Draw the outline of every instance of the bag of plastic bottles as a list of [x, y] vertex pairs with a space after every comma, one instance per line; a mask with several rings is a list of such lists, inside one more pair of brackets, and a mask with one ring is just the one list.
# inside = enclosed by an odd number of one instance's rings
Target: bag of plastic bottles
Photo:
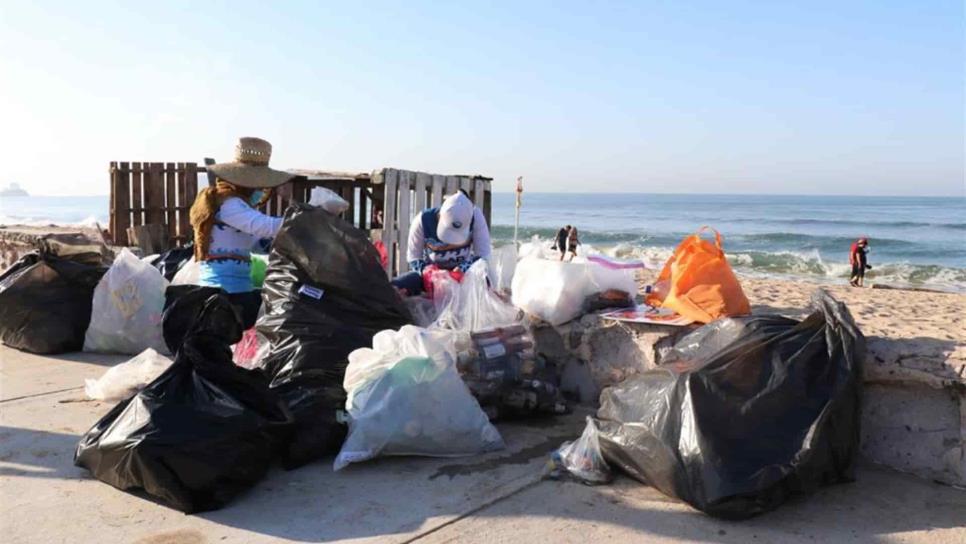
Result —
[[464, 275], [461, 282], [452, 279], [446, 271], [441, 271], [433, 276], [434, 292], [434, 303], [437, 309], [437, 317], [432, 326], [436, 328], [472, 331], [518, 323], [523, 319], [522, 313], [510, 303], [502, 299], [489, 287], [486, 262], [478, 259]]
[[356, 350], [349, 357], [344, 384], [348, 397], [346, 408], [349, 415], [349, 434], [333, 464], [336, 471], [350, 464], [383, 455], [414, 455], [447, 457], [471, 455], [503, 448], [503, 440], [462, 381], [456, 369], [455, 355], [449, 333], [406, 326], [398, 331], [382, 331], [373, 338], [373, 347]]
[[137, 355], [150, 347], [164, 354], [169, 352], [162, 335], [162, 314], [165, 302], [165, 290], [169, 283], [155, 267], [143, 262], [126, 249], [122, 249], [107, 272], [101, 279], [94, 291], [90, 324], [85, 334], [84, 351]]

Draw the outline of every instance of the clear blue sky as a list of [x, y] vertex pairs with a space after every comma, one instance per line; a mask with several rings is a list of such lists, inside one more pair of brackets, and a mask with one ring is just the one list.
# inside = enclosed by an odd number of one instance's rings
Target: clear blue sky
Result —
[[443, 173], [481, 173], [496, 177], [497, 190], [509, 190], [517, 174], [525, 176], [528, 190], [836, 194], [964, 194], [964, 18], [962, 1], [880, 2], [495, 2], [357, 2], [138, 2], [3, 2], [0, 6], [0, 183], [19, 181], [38, 194], [106, 194], [109, 160], [196, 161], [207, 155], [227, 159], [238, 135], [262, 136], [275, 144], [274, 166], [367, 171], [387, 165]]

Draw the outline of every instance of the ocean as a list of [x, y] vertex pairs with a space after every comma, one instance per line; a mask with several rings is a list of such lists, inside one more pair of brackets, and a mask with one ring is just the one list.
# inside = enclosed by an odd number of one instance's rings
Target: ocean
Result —
[[[641, 258], [653, 266], [661, 266], [682, 238], [706, 224], [722, 233], [726, 253], [735, 269], [743, 274], [839, 283], [845, 283], [849, 277], [848, 252], [850, 244], [861, 235], [870, 238], [868, 283], [874, 282], [966, 292], [966, 197], [863, 197], [731, 195], [577, 194], [524, 193], [519, 240], [528, 241], [537, 235], [549, 245], [557, 229], [567, 223], [578, 227], [582, 242], [601, 252], [620, 257]], [[107, 224], [107, 197], [0, 197], [0, 224]], [[497, 245], [513, 240], [514, 194], [497, 192], [493, 198], [492, 235]]]

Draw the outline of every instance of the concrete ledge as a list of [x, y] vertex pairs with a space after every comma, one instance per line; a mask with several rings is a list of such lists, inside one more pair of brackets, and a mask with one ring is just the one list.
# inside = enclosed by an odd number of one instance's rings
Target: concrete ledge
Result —
[[[870, 460], [923, 478], [966, 487], [966, 347], [955, 341], [928, 338], [896, 339], [873, 336], [867, 337], [868, 353], [864, 368], [864, 396], [861, 441], [862, 452]], [[694, 327], [674, 327], [617, 323], [602, 319], [596, 315], [588, 315], [558, 327], [541, 325], [534, 328], [537, 352], [561, 366], [563, 391], [583, 404], [596, 405], [601, 389], [620, 382], [629, 376], [660, 364], [662, 354]]]

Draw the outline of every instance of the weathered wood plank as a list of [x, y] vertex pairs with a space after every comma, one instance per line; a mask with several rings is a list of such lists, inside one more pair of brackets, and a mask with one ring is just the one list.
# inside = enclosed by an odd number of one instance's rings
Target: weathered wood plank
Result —
[[204, 163], [206, 167], [206, 174], [209, 186], [213, 188], [216, 184], [216, 177], [214, 173], [207, 169], [207, 167], [216, 163], [215, 159], [211, 158], [205, 158]]
[[441, 205], [446, 181], [445, 176], [436, 174], [435, 173], [432, 177], [431, 201], [429, 207], [437, 207]]
[[355, 215], [355, 188], [349, 184], [341, 188], [340, 196], [348, 202], [349, 206], [343, 215], [343, 218], [351, 224], [356, 225]]
[[127, 228], [131, 226], [131, 211], [130, 213], [131, 204], [130, 199], [129, 162], [120, 162], [115, 172], [114, 195], [114, 201], [112, 207], [116, 212], [115, 223], [112, 225], [111, 230], [115, 245], [124, 246], [128, 245], [127, 234]]
[[190, 163], [185, 163], [186, 187], [186, 197], [187, 207], [190, 209], [194, 202], [198, 193], [198, 177], [197, 164], [192, 162]]
[[396, 226], [396, 205], [398, 172], [394, 169], [386, 169], [383, 174], [383, 186], [385, 190], [383, 214], [383, 227], [382, 240], [388, 255], [388, 261], [386, 269], [387, 273], [391, 276], [395, 274], [397, 233]]
[[178, 236], [185, 240], [193, 239], [193, 234], [191, 231], [188, 217], [191, 204], [187, 200], [187, 189], [185, 163], [177, 163], [176, 171], [177, 177], [177, 195], [178, 217]]
[[446, 183], [444, 197], [449, 196], [457, 192], [459, 188], [459, 180], [458, 176], [446, 176]]
[[359, 189], [358, 214], [359, 217], [357, 226], [362, 230], [369, 230], [371, 223], [371, 210], [368, 205], [370, 201], [368, 198], [368, 191], [364, 188]]
[[166, 248], [165, 240], [167, 236], [163, 225], [159, 224], [145, 224], [147, 225], [133, 226], [127, 229], [127, 233], [129, 241], [129, 245], [139, 247], [144, 255], [150, 255], [163, 252]]
[[460, 185], [460, 189], [464, 191], [468, 194], [472, 196], [469, 197], [472, 198], [473, 186], [473, 182], [472, 178], [464, 176], [459, 176]]
[[169, 239], [169, 244], [174, 245], [174, 239], [178, 236], [177, 227], [177, 195], [176, 188], [177, 182], [176, 167], [175, 163], [165, 163], [165, 211], [167, 227], [167, 232]]
[[115, 197], [115, 187], [116, 179], [117, 161], [111, 161], [109, 167], [109, 182], [110, 186], [109, 201], [109, 214], [108, 229], [111, 233], [111, 243], [114, 243], [114, 230], [116, 222]]
[[144, 224], [142, 209], [142, 165], [139, 161], [131, 164], [131, 197], [132, 219], [132, 226], [139, 226]]
[[409, 266], [407, 258], [408, 246], [408, 235], [410, 227], [410, 223], [413, 216], [412, 201], [412, 187], [415, 176], [415, 172], [403, 171], [399, 174], [398, 196], [399, 194], [398, 231], [399, 260], [397, 262], [397, 273], [401, 274], [409, 271]]
[[164, 163], [153, 162], [146, 164], [144, 183], [144, 192], [145, 224], [154, 224], [163, 226], [165, 222], [164, 208], [165, 200]]
[[427, 191], [432, 182], [432, 178], [429, 174], [422, 172], [416, 172], [416, 179], [413, 206], [413, 216], [414, 216], [429, 207], [427, 204]]
[[482, 179], [478, 178], [474, 180], [474, 184], [473, 189], [470, 193], [475, 204], [482, 209], [484, 204], [485, 196], [484, 183]]

